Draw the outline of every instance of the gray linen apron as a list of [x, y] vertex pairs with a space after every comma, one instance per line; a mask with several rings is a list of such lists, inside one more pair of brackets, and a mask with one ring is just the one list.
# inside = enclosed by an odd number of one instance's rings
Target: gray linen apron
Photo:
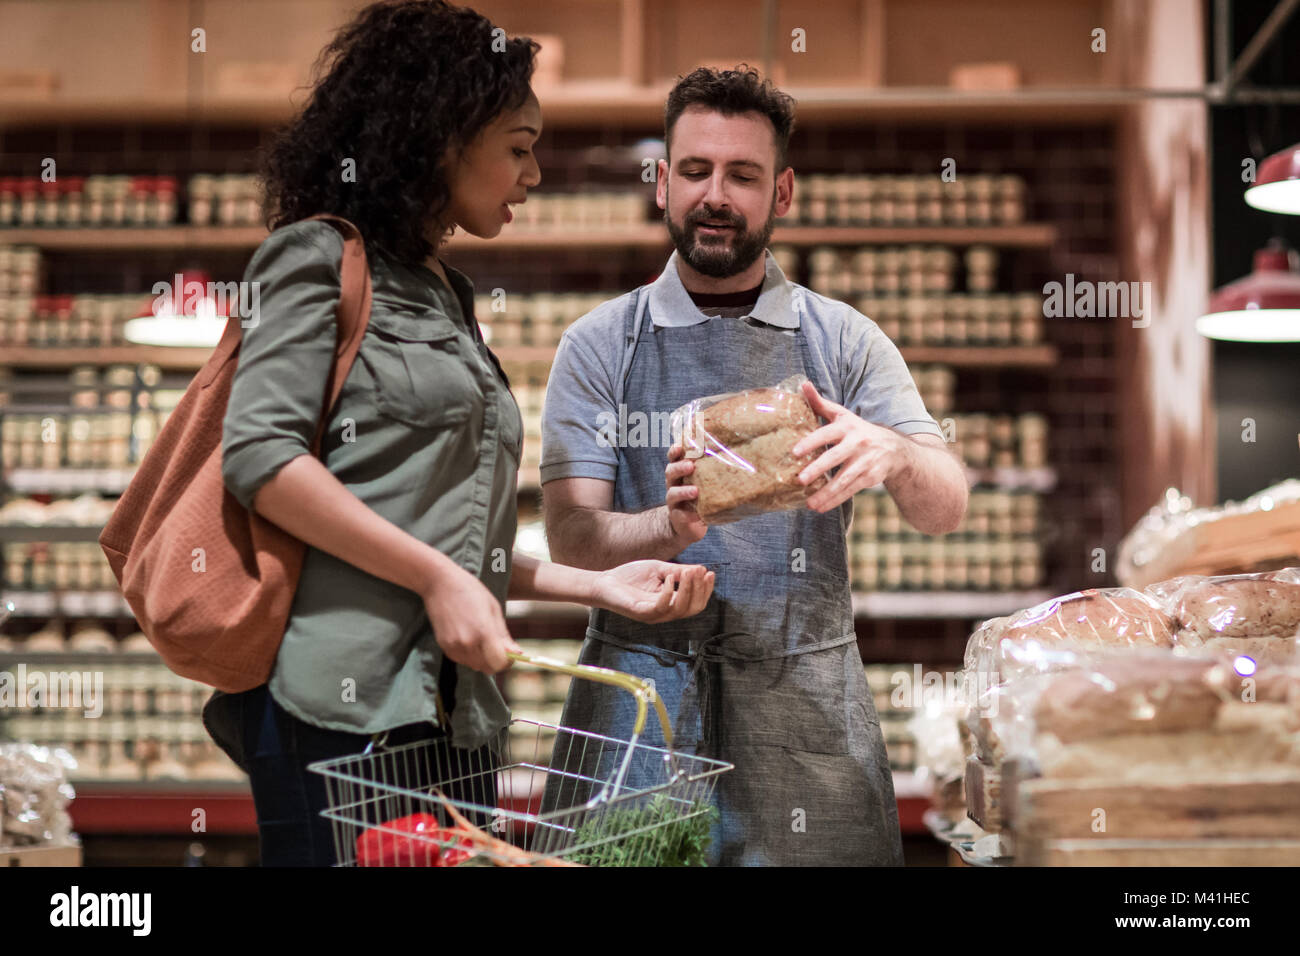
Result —
[[[720, 777], [715, 797], [720, 814], [711, 849], [710, 865], [902, 865], [902, 851], [892, 779], [881, 731], [856, 644], [847, 568], [845, 509], [820, 514], [807, 509], [766, 514], [710, 528], [707, 536], [681, 553], [678, 562], [702, 564], [716, 572], [715, 591], [703, 613], [691, 619], [648, 626], [604, 610], [592, 610], [580, 661], [652, 679], [674, 720], [677, 749], [730, 762], [736, 767]], [[793, 334], [723, 316], [689, 327], [654, 327], [650, 321], [643, 288], [625, 322], [629, 342], [620, 400], [632, 412], [668, 413], [696, 397], [774, 384], [792, 374], [807, 374], [821, 394], [840, 399], [835, 383], [816, 380], [802, 329]], [[627, 692], [581, 680], [571, 683], [562, 724], [626, 740], [631, 736], [635, 707]], [[666, 448], [620, 447], [613, 510], [632, 513], [664, 504]], [[570, 755], [567, 769], [606, 780], [612, 768], [591, 752]], [[652, 716], [641, 741], [662, 747], [663, 735]], [[565, 792], [564, 806], [588, 794]], [[632, 778], [632, 787], [653, 782]]]

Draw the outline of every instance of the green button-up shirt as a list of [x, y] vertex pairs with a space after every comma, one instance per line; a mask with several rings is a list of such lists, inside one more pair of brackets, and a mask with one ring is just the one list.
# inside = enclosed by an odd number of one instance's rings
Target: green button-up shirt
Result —
[[[476, 331], [472, 284], [460, 272], [446, 268], [452, 290], [425, 266], [411, 268], [368, 249], [374, 300], [366, 335], [326, 428], [320, 456], [328, 470], [371, 509], [475, 574], [504, 606], [516, 527], [516, 486], [523, 422], [507, 386]], [[293, 715], [318, 727], [371, 734], [421, 720], [438, 723], [437, 695], [442, 656], [420, 596], [314, 548], [308, 548], [291, 615], [269, 686], [275, 700]], [[260, 316], [245, 331], [222, 434], [225, 485], [246, 508], [262, 485], [290, 460], [309, 451], [320, 415], [336, 337], [335, 312], [340, 292], [341, 235], [325, 222], [309, 221], [278, 229], [262, 243], [246, 270], [245, 281], [258, 283]], [[508, 722], [509, 713], [492, 677], [458, 666], [451, 738], [459, 746], [478, 747]]]

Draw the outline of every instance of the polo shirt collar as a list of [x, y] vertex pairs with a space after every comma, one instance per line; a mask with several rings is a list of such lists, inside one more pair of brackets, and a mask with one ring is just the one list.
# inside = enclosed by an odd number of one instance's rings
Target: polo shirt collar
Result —
[[[651, 284], [648, 305], [652, 324], [661, 327], [689, 327], [711, 319], [698, 308], [681, 282], [678, 270], [679, 254], [674, 250], [659, 277]], [[792, 286], [770, 252], [765, 251], [765, 275], [760, 295], [749, 315], [764, 324], [795, 330], [800, 327], [799, 312], [794, 306]]]

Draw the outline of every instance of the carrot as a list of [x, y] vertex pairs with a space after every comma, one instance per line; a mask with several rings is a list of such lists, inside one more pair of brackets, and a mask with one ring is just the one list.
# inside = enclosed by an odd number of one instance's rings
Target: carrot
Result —
[[474, 825], [455, 808], [447, 797], [435, 787], [430, 794], [442, 804], [455, 824], [455, 829], [481, 850], [508, 861], [497, 865], [512, 866], [534, 866], [569, 867], [582, 865], [557, 858], [545, 857], [526, 851], [498, 838], [490, 836]]

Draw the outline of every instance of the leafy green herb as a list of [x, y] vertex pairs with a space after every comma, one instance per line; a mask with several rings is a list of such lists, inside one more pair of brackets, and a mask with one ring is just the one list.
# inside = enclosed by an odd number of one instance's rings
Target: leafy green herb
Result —
[[696, 802], [687, 814], [682, 813], [680, 803], [660, 793], [643, 807], [614, 807], [590, 819], [576, 831], [575, 843], [582, 848], [569, 855], [570, 861], [596, 866], [636, 866], [661, 867], [706, 866], [707, 851], [711, 841], [710, 831], [718, 816], [717, 809], [704, 802]]

